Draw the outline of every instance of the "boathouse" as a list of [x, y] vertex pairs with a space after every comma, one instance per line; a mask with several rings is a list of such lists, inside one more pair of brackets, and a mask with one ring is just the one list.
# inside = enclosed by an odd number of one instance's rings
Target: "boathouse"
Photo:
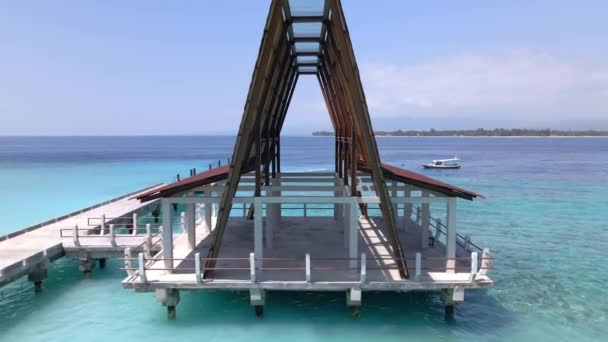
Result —
[[[261, 315], [267, 291], [343, 291], [346, 295], [346, 304], [353, 309], [361, 306], [364, 291], [441, 291], [448, 318], [453, 314], [454, 303], [464, 299], [464, 291], [491, 286], [493, 281], [485, 274], [490, 267], [489, 249], [479, 247], [456, 231], [457, 200], [474, 200], [478, 194], [381, 161], [374, 135], [364, 92], [340, 0], [326, 0], [316, 9], [306, 1], [272, 0], [232, 156], [227, 164], [151, 190], [137, 196], [141, 202], [160, 201], [162, 228], [158, 243], [162, 252], [133, 254], [126, 251], [125, 266], [128, 275], [122, 285], [140, 292], [155, 291], [159, 301], [168, 308], [168, 316], [174, 319], [180, 291], [218, 289], [250, 291], [251, 303]], [[301, 77], [315, 77], [319, 83], [335, 133], [331, 148], [335, 151], [334, 169], [321, 172], [284, 172], [281, 160], [281, 132], [297, 82]]]

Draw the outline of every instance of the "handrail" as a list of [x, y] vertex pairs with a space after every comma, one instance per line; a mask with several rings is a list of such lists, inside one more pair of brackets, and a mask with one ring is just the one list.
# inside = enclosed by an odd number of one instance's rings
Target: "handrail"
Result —
[[[249, 258], [243, 257], [215, 258], [201, 258], [199, 253], [195, 253], [195, 258], [151, 258], [149, 251], [140, 252], [136, 258], [131, 255], [131, 248], [126, 248], [123, 259], [125, 264], [120, 268], [126, 271], [131, 279], [138, 279], [142, 283], [146, 283], [148, 278], [146, 274], [147, 270], [162, 271], [173, 271], [177, 269], [184, 271], [193, 271], [197, 284], [205, 282], [202, 275], [204, 271], [224, 270], [241, 271], [249, 271], [251, 282], [257, 282], [256, 271], [305, 271], [305, 281], [310, 283], [312, 271], [360, 270], [360, 282], [365, 283], [367, 270], [393, 270], [398, 269], [398, 265], [394, 264], [387, 265], [377, 264], [368, 268], [366, 254], [362, 253], [360, 258], [316, 258], [315, 261], [355, 260], [360, 264], [344, 266], [335, 265], [323, 266], [312, 266], [310, 254], [306, 253], [304, 260], [304, 266], [282, 266], [264, 267], [256, 261], [302, 261], [302, 258], [269, 258], [257, 257], [251, 252]], [[470, 283], [479, 280], [484, 280], [487, 270], [495, 268], [489, 262], [492, 257], [486, 247], [480, 256], [477, 252], [472, 252], [469, 257], [428, 257], [423, 260], [439, 260], [446, 261], [445, 266], [428, 266], [422, 267], [422, 257], [420, 252], [416, 253], [415, 280], [419, 280], [422, 271], [433, 272], [445, 272], [470, 274], [467, 278]], [[203, 261], [213, 260], [248, 262], [249, 266], [219, 266], [202, 269]], [[194, 267], [180, 267], [176, 268], [158, 267], [156, 263], [163, 260], [179, 261], [194, 260]], [[470, 266], [462, 266], [448, 262], [452, 260], [471, 260]], [[386, 259], [385, 255], [369, 259]], [[137, 267], [132, 263], [137, 259]]]
[[[447, 229], [447, 226], [441, 222], [441, 220], [431, 217], [430, 216], [431, 221], [435, 222], [434, 228], [435, 228], [441, 233], [446, 236], [447, 236], [447, 232], [441, 229], [440, 227]], [[472, 241], [468, 240], [468, 245], [474, 247], [479, 252], [480, 252], [484, 249], [473, 243]], [[456, 233], [456, 237], [459, 238], [466, 243], [467, 239], [467, 238], [458, 233]], [[457, 238], [457, 244], [462, 247], [466, 249], [466, 244], [460, 244]]]
[[0, 236], [0, 242], [23, 234], [40, 228], [44, 226], [48, 225], [85, 212], [108, 204], [125, 198], [151, 189], [159, 186], [164, 183], [160, 183], [120, 196], [79, 210], [69, 213], [28, 227], [22, 229], [11, 233]]

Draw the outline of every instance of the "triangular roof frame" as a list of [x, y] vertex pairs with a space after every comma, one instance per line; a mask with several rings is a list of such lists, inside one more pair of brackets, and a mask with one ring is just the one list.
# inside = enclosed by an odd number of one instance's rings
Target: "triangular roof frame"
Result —
[[[363, 88], [340, 0], [325, 0], [323, 12], [318, 15], [302, 15], [291, 12], [289, 0], [272, 0], [248, 94], [240, 127], [230, 164], [223, 197], [220, 203], [214, 238], [210, 247], [207, 268], [213, 268], [229, 218], [230, 209], [242, 174], [254, 170], [256, 175], [256, 196], [260, 196], [262, 182], [269, 186], [270, 178], [280, 171], [280, 134], [296, 83], [301, 75], [315, 75], [319, 82], [328, 110], [335, 133], [335, 172], [351, 189], [351, 195], [356, 196], [356, 173], [359, 168], [370, 171], [381, 206], [384, 223], [402, 277], [408, 277], [407, 266], [396, 228], [393, 207], [387, 190]], [[295, 32], [294, 26], [302, 23], [321, 23], [321, 32], [313, 35]], [[318, 43], [318, 49], [299, 49], [303, 45], [313, 45]], [[314, 62], [303, 62], [307, 57]]]

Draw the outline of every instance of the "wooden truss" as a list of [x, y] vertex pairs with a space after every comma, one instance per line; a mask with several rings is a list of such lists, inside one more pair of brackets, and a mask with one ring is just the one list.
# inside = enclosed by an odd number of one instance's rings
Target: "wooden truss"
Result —
[[232, 203], [242, 173], [254, 170], [256, 177], [255, 196], [260, 196], [262, 183], [269, 186], [271, 178], [281, 169], [280, 158], [280, 134], [298, 78], [302, 75], [314, 75], [318, 79], [335, 132], [335, 172], [351, 190], [351, 196], [356, 196], [356, 173], [359, 168], [370, 171], [381, 205], [382, 215], [402, 277], [407, 278], [408, 272], [404, 254], [396, 230], [393, 209], [386, 187], [380, 159], [371, 123], [367, 104], [340, 0], [326, 0], [319, 15], [301, 15], [292, 11], [288, 0], [272, 0], [243, 114], [217, 219], [214, 239], [210, 247], [207, 267], [212, 268], [219, 252], [223, 235], [226, 228]]

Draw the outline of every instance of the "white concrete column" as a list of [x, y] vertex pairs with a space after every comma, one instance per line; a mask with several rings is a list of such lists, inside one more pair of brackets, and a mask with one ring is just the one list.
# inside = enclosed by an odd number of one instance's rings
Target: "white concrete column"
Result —
[[[422, 214], [421, 221], [421, 248], [423, 249], [427, 248], [428, 244], [429, 231], [430, 225], [430, 203], [426, 202], [427, 203], [422, 203], [421, 208], [421, 216]], [[429, 198], [429, 193], [423, 190], [422, 195], [423, 198]]]
[[[278, 204], [275, 204], [274, 214], [275, 218], [275, 225], [277, 228], [280, 223], [282, 212], [282, 207], [281, 203], [276, 203]], [[281, 175], [279, 172], [274, 180], [275, 185], [277, 186], [281, 186]], [[282, 190], [278, 190], [274, 192], [274, 196], [278, 197], [282, 196]]]
[[[254, 209], [254, 252], [256, 258], [263, 258], [263, 217], [262, 202], [260, 197], [255, 197], [253, 201]], [[262, 267], [262, 260], [257, 260], [257, 267]]]
[[186, 221], [187, 231], [189, 246], [192, 249], [194, 249], [196, 245], [196, 217], [195, 213], [196, 209], [195, 208], [196, 204], [188, 204], [186, 215]]
[[342, 223], [343, 228], [344, 240], [344, 248], [349, 248], [350, 243], [349, 234], [350, 236], [351, 215], [351, 206], [347, 204], [343, 204], [343, 213], [344, 215], [341, 223]]
[[[408, 231], [408, 226], [411, 219], [412, 211], [412, 204], [408, 203], [404, 203], [404, 222], [403, 227], [404, 231]], [[404, 198], [411, 198], [411, 190], [410, 186], [406, 186], [406, 190], [404, 192]]]
[[350, 223], [348, 239], [349, 241], [349, 259], [350, 257], [349, 266], [352, 267], [357, 267], [358, 261], [358, 238], [359, 236], [358, 231], [358, 227], [359, 217], [357, 208], [358, 204], [353, 196], [353, 200], [350, 206], [350, 215], [349, 219]]
[[[334, 203], [334, 220], [340, 222], [342, 214], [342, 205], [338, 203]], [[334, 193], [334, 197], [341, 197], [343, 192], [339, 190], [335, 190]], [[341, 186], [341, 185], [340, 181], [336, 178], [334, 181], [334, 186]]]
[[391, 192], [391, 199], [394, 216], [395, 222], [398, 222], [399, 213], [398, 209], [399, 205], [396, 201], [396, 199], [398, 196], [398, 192], [396, 188], [397, 188], [398, 184], [396, 181], [392, 181], [391, 186], [392, 187]]
[[446, 257], [452, 259], [448, 259], [446, 263], [447, 271], [449, 273], [454, 273], [456, 250], [456, 197], [450, 197], [448, 201], [447, 214], [447, 234], [446, 253]]
[[162, 237], [163, 254], [164, 262], [164, 268], [169, 269], [165, 272], [171, 273], [173, 268], [173, 244], [172, 221], [172, 206], [169, 200], [165, 198], [161, 199], [162, 220], [163, 224]]
[[[266, 237], [265, 240], [265, 248], [272, 250], [273, 234], [274, 225], [271, 222], [269, 225], [269, 217], [266, 217], [266, 224], [264, 225]], [[261, 211], [261, 215], [263, 215], [263, 211]]]
[[[212, 205], [209, 201], [204, 204], [204, 209], [205, 215], [204, 219], [206, 228], [205, 229], [206, 234], [212, 230]], [[209, 198], [211, 197], [211, 193], [209, 191], [205, 191], [205, 197]]]
[[[281, 209], [281, 203], [268, 203], [267, 206], [267, 222], [266, 222], [269, 227], [268, 229], [271, 230], [278, 229], [280, 223]], [[281, 197], [281, 191], [274, 190], [269, 192], [270, 197]], [[280, 179], [274, 178], [271, 182], [271, 186], [280, 186]]]

